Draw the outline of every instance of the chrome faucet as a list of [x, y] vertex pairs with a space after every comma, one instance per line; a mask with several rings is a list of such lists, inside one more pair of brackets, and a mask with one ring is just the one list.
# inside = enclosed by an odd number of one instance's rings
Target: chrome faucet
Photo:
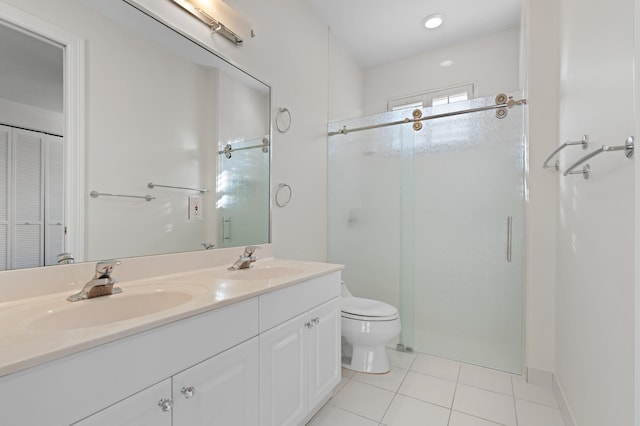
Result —
[[258, 258], [254, 256], [254, 252], [261, 248], [258, 246], [247, 246], [244, 250], [243, 254], [239, 258], [233, 265], [228, 268], [230, 270], [246, 269], [252, 267], [252, 265]]
[[75, 263], [75, 259], [71, 253], [64, 252], [57, 255], [57, 264], [71, 264]]
[[107, 260], [97, 262], [94, 277], [86, 283], [81, 291], [75, 294], [70, 295], [66, 300], [73, 302], [92, 298], [102, 296], [120, 293], [122, 292], [121, 288], [113, 286], [118, 281], [110, 275], [115, 266], [120, 264], [120, 260]]

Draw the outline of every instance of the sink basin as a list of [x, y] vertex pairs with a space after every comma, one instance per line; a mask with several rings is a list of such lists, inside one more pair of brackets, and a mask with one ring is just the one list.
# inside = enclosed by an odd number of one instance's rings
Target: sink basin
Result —
[[234, 271], [229, 271], [229, 279], [236, 280], [261, 280], [281, 278], [285, 278], [299, 274], [304, 271], [299, 268], [283, 266], [261, 266], [245, 269], [241, 269]]
[[54, 305], [28, 322], [27, 328], [38, 331], [49, 331], [66, 330], [99, 326], [149, 315], [163, 311], [188, 303], [196, 296], [207, 291], [203, 287], [195, 286], [183, 286], [176, 284], [168, 286], [155, 285], [151, 286], [144, 286], [128, 289], [123, 286], [123, 293], [74, 302], [63, 301]]

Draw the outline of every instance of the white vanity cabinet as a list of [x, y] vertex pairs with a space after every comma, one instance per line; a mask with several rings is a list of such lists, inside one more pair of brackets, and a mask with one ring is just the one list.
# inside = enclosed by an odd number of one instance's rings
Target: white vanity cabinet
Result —
[[[330, 396], [331, 390], [339, 383], [341, 375], [340, 352], [340, 274], [332, 274], [291, 287], [261, 296], [260, 300], [261, 314], [261, 329], [274, 326], [260, 334], [260, 426], [293, 426], [303, 424], [313, 415]], [[311, 307], [319, 301], [325, 302], [319, 306]], [[293, 318], [281, 322], [286, 317]]]
[[75, 426], [179, 426], [214, 425], [254, 426], [258, 424], [259, 407], [258, 338], [254, 338], [190, 368], [166, 380], [125, 399], [75, 424]]
[[[38, 366], [0, 377], [0, 425], [28, 425], [67, 426], [82, 420], [88, 425], [145, 425], [159, 414], [164, 414], [158, 405], [161, 398], [172, 400], [174, 406], [168, 417], [175, 416], [177, 407], [185, 410], [185, 416], [207, 416], [196, 412], [205, 405], [199, 402], [201, 395], [213, 399], [226, 392], [247, 396], [254, 394], [248, 390], [245, 395], [238, 389], [245, 385], [251, 390], [258, 388], [258, 297], [246, 300], [186, 318], [60, 358]], [[186, 400], [180, 392], [183, 386], [197, 386], [194, 398]], [[160, 393], [155, 393], [156, 386], [169, 380], [174, 385]], [[196, 408], [187, 414], [187, 403], [194, 400]], [[110, 420], [110, 414], [115, 418], [132, 419], [120, 423]], [[195, 381], [190, 371], [196, 372], [202, 382]], [[224, 378], [217, 374], [223, 370], [229, 375]], [[158, 415], [160, 426], [165, 418]], [[96, 414], [97, 423], [89, 419]], [[151, 414], [147, 420], [145, 412]]]
[[[146, 426], [195, 426], [216, 424], [234, 426], [279, 426], [304, 424], [328, 399], [334, 386], [340, 382], [340, 271], [336, 271], [268, 290], [269, 281], [251, 297], [209, 310], [186, 313], [170, 322], [165, 319], [142, 325], [125, 337], [106, 337], [101, 341], [91, 341], [88, 347], [76, 346], [48, 361], [0, 377], [0, 425], [95, 426], [109, 425]], [[89, 327], [63, 330], [61, 336], [70, 339], [93, 332]]]

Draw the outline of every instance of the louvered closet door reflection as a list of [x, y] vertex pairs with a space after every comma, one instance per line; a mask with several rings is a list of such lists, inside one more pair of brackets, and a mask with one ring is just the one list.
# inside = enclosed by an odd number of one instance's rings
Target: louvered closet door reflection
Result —
[[14, 253], [14, 268], [40, 267], [43, 263], [43, 206], [44, 200], [42, 163], [44, 140], [44, 135], [34, 132], [22, 130], [15, 130], [13, 134], [14, 162], [15, 178], [14, 182], [15, 214]]
[[45, 215], [46, 225], [44, 238], [45, 244], [45, 265], [53, 265], [57, 263], [57, 256], [64, 251], [64, 141], [62, 137], [56, 136], [47, 136], [46, 175], [46, 180]]
[[4, 126], [0, 126], [0, 270], [5, 270], [9, 268], [10, 261], [9, 256], [9, 211], [8, 207], [10, 202], [9, 198], [10, 196], [9, 190], [10, 142], [11, 129]]

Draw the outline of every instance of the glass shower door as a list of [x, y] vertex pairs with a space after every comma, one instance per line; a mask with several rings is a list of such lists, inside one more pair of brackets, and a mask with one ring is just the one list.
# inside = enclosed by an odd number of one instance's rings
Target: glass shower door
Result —
[[[409, 208], [413, 209], [412, 242], [413, 283], [402, 282], [411, 288], [414, 317], [413, 344], [415, 351], [521, 374], [523, 359], [523, 308], [524, 160], [523, 108], [512, 108], [506, 118], [496, 119], [496, 111], [484, 111], [425, 122], [424, 128], [413, 136], [413, 201]], [[471, 100], [465, 108], [472, 108], [486, 104], [489, 100]], [[433, 112], [425, 110], [425, 115]]]
[[[329, 261], [347, 265], [342, 277], [355, 296], [377, 299], [399, 307], [403, 330], [398, 342], [415, 351], [516, 373], [523, 371], [523, 306], [524, 164], [523, 107], [514, 107], [504, 119], [498, 119], [494, 110], [424, 121], [422, 130], [414, 131], [409, 123], [329, 137]], [[331, 130], [360, 127], [403, 120], [411, 111], [397, 111], [330, 124]], [[422, 110], [423, 116], [495, 104], [493, 97]]]

